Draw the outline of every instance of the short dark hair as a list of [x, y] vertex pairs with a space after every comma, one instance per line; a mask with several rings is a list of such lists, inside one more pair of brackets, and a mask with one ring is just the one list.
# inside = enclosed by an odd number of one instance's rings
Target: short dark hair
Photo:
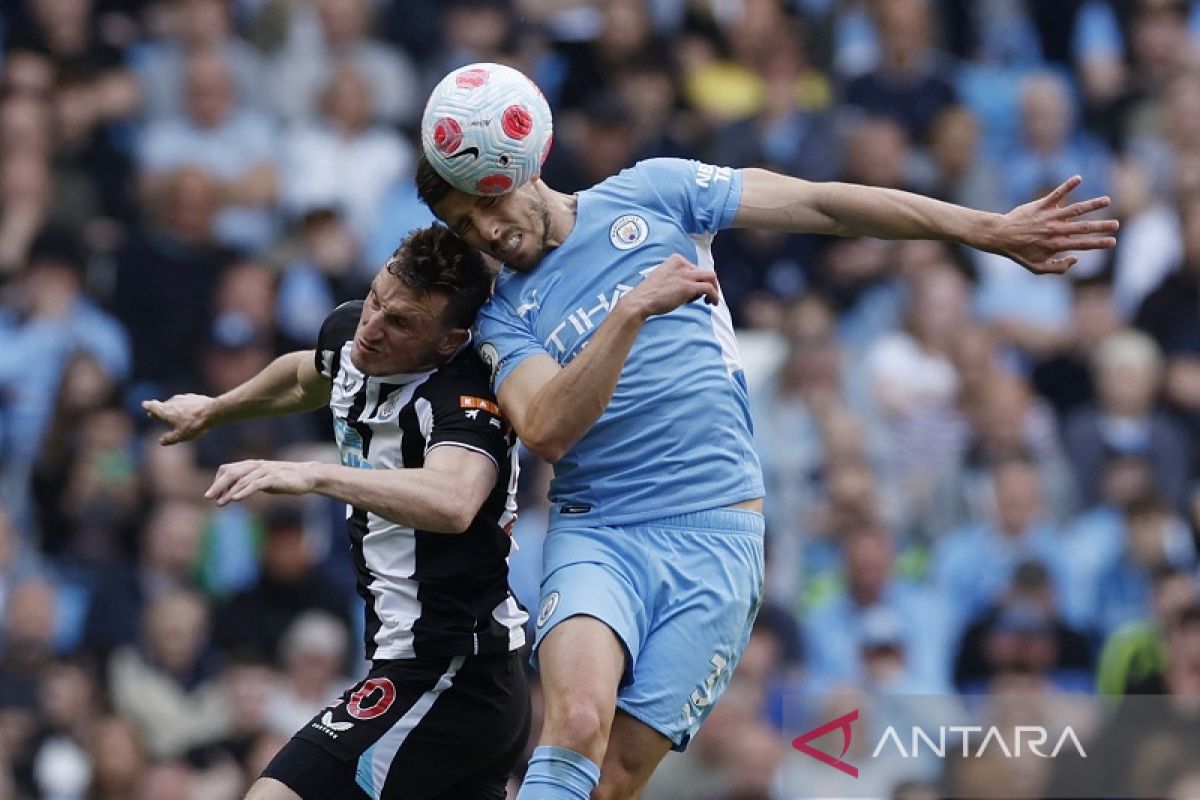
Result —
[[453, 188], [436, 170], [423, 152], [419, 158], [415, 176], [415, 181], [419, 199], [432, 210], [434, 206], [442, 201]]
[[386, 270], [410, 288], [426, 293], [437, 292], [447, 297], [446, 321], [455, 327], [470, 328], [477, 312], [489, 296], [493, 277], [482, 256], [466, 244], [443, 225], [435, 224], [409, 233], [385, 264]]

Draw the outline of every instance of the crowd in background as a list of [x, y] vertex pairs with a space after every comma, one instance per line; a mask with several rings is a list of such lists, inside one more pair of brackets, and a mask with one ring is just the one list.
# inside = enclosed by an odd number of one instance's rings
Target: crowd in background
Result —
[[[339, 507], [320, 498], [261, 498], [219, 509], [201, 499], [217, 465], [242, 458], [334, 459], [325, 414], [228, 426], [190, 444], [161, 448], [138, 403], [184, 390], [218, 394], [249, 378], [281, 352], [311, 347], [322, 319], [338, 303], [358, 297], [406, 231], [432, 221], [412, 187], [423, 98], [445, 71], [476, 60], [508, 62], [536, 78], [554, 108], [556, 141], [543, 176], [556, 190], [579, 191], [639, 159], [667, 156], [911, 190], [997, 212], [1030, 200], [1077, 172], [1087, 196], [1110, 193], [1122, 227], [1115, 252], [1086, 255], [1068, 277], [1032, 277], [1004, 259], [935, 242], [901, 243], [730, 230], [713, 245], [723, 290], [740, 330], [768, 490], [768, 602], [728, 693], [686, 755], [668, 757], [646, 800], [762, 799], [794, 755], [781, 731], [780, 697], [894, 691], [984, 696], [1008, 689], [1051, 696], [1072, 692], [1200, 694], [1200, 471], [1200, 3], [1172, 0], [14, 0], [0, 12], [0, 798], [87, 800], [235, 799], [287, 737], [361, 674], [361, 620]], [[525, 605], [536, 608], [548, 467], [526, 458], [512, 582]], [[1196, 759], [1166, 759], [1154, 777], [1159, 797], [1196, 797]], [[933, 774], [906, 774], [876, 788], [880, 796], [937, 797]]]

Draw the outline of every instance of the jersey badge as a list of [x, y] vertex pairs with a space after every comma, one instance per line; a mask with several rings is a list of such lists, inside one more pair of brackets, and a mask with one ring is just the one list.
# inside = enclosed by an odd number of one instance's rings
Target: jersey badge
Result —
[[622, 216], [615, 220], [610, 228], [610, 242], [619, 250], [630, 250], [644, 243], [648, 236], [648, 224], [644, 218], [634, 213]]

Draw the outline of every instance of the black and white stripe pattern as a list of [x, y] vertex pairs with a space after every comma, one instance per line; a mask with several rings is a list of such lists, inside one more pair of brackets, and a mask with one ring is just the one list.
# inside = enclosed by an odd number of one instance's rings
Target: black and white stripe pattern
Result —
[[366, 605], [366, 655], [373, 660], [433, 655], [450, 656], [509, 651], [524, 644], [524, 624], [528, 617], [507, 586], [507, 559], [512, 545], [507, 530], [515, 516], [516, 459], [515, 440], [507, 424], [496, 414], [486, 368], [469, 346], [437, 370], [408, 375], [366, 376], [353, 365], [349, 354], [362, 303], [350, 303], [337, 308], [323, 324], [316, 354], [316, 366], [332, 383], [330, 406], [343, 465], [379, 469], [421, 468], [428, 452], [439, 445], [463, 447], [484, 454], [498, 464], [498, 482], [468, 530], [460, 535], [413, 530], [357, 508], [348, 508], [348, 526], [359, 593]]

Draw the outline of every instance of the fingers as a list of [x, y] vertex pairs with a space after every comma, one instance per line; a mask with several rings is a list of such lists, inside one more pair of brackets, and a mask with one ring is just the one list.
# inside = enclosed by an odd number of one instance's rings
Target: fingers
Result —
[[212, 484], [205, 493], [205, 498], [215, 501], [218, 506], [223, 506], [234, 500], [242, 499], [254, 492], [245, 492], [248, 482], [261, 475], [262, 462], [256, 461], [245, 461], [223, 465], [219, 468]]
[[1070, 218], [1084, 215], [1111, 206], [1111, 199], [1107, 195], [1087, 200], [1074, 203], [1060, 209], [1059, 213], [1062, 218]]
[[1042, 204], [1046, 206], [1058, 206], [1061, 201], [1074, 189], [1083, 181], [1080, 175], [1074, 175], [1066, 180], [1055, 189], [1043, 198]]
[[1070, 235], [1114, 233], [1120, 228], [1119, 221], [1114, 219], [1109, 219], [1105, 220], [1095, 220], [1066, 223], [1061, 226], [1060, 230]]
[[699, 274], [696, 279], [701, 291], [701, 295], [707, 304], [717, 306], [720, 301], [720, 295], [719, 286], [715, 272], [704, 270], [698, 270]]
[[1057, 252], [1095, 250], [1110, 249], [1116, 246], [1116, 239], [1112, 237], [1097, 237], [1073, 238], [1059, 238], [1052, 240], [1051, 247]]

